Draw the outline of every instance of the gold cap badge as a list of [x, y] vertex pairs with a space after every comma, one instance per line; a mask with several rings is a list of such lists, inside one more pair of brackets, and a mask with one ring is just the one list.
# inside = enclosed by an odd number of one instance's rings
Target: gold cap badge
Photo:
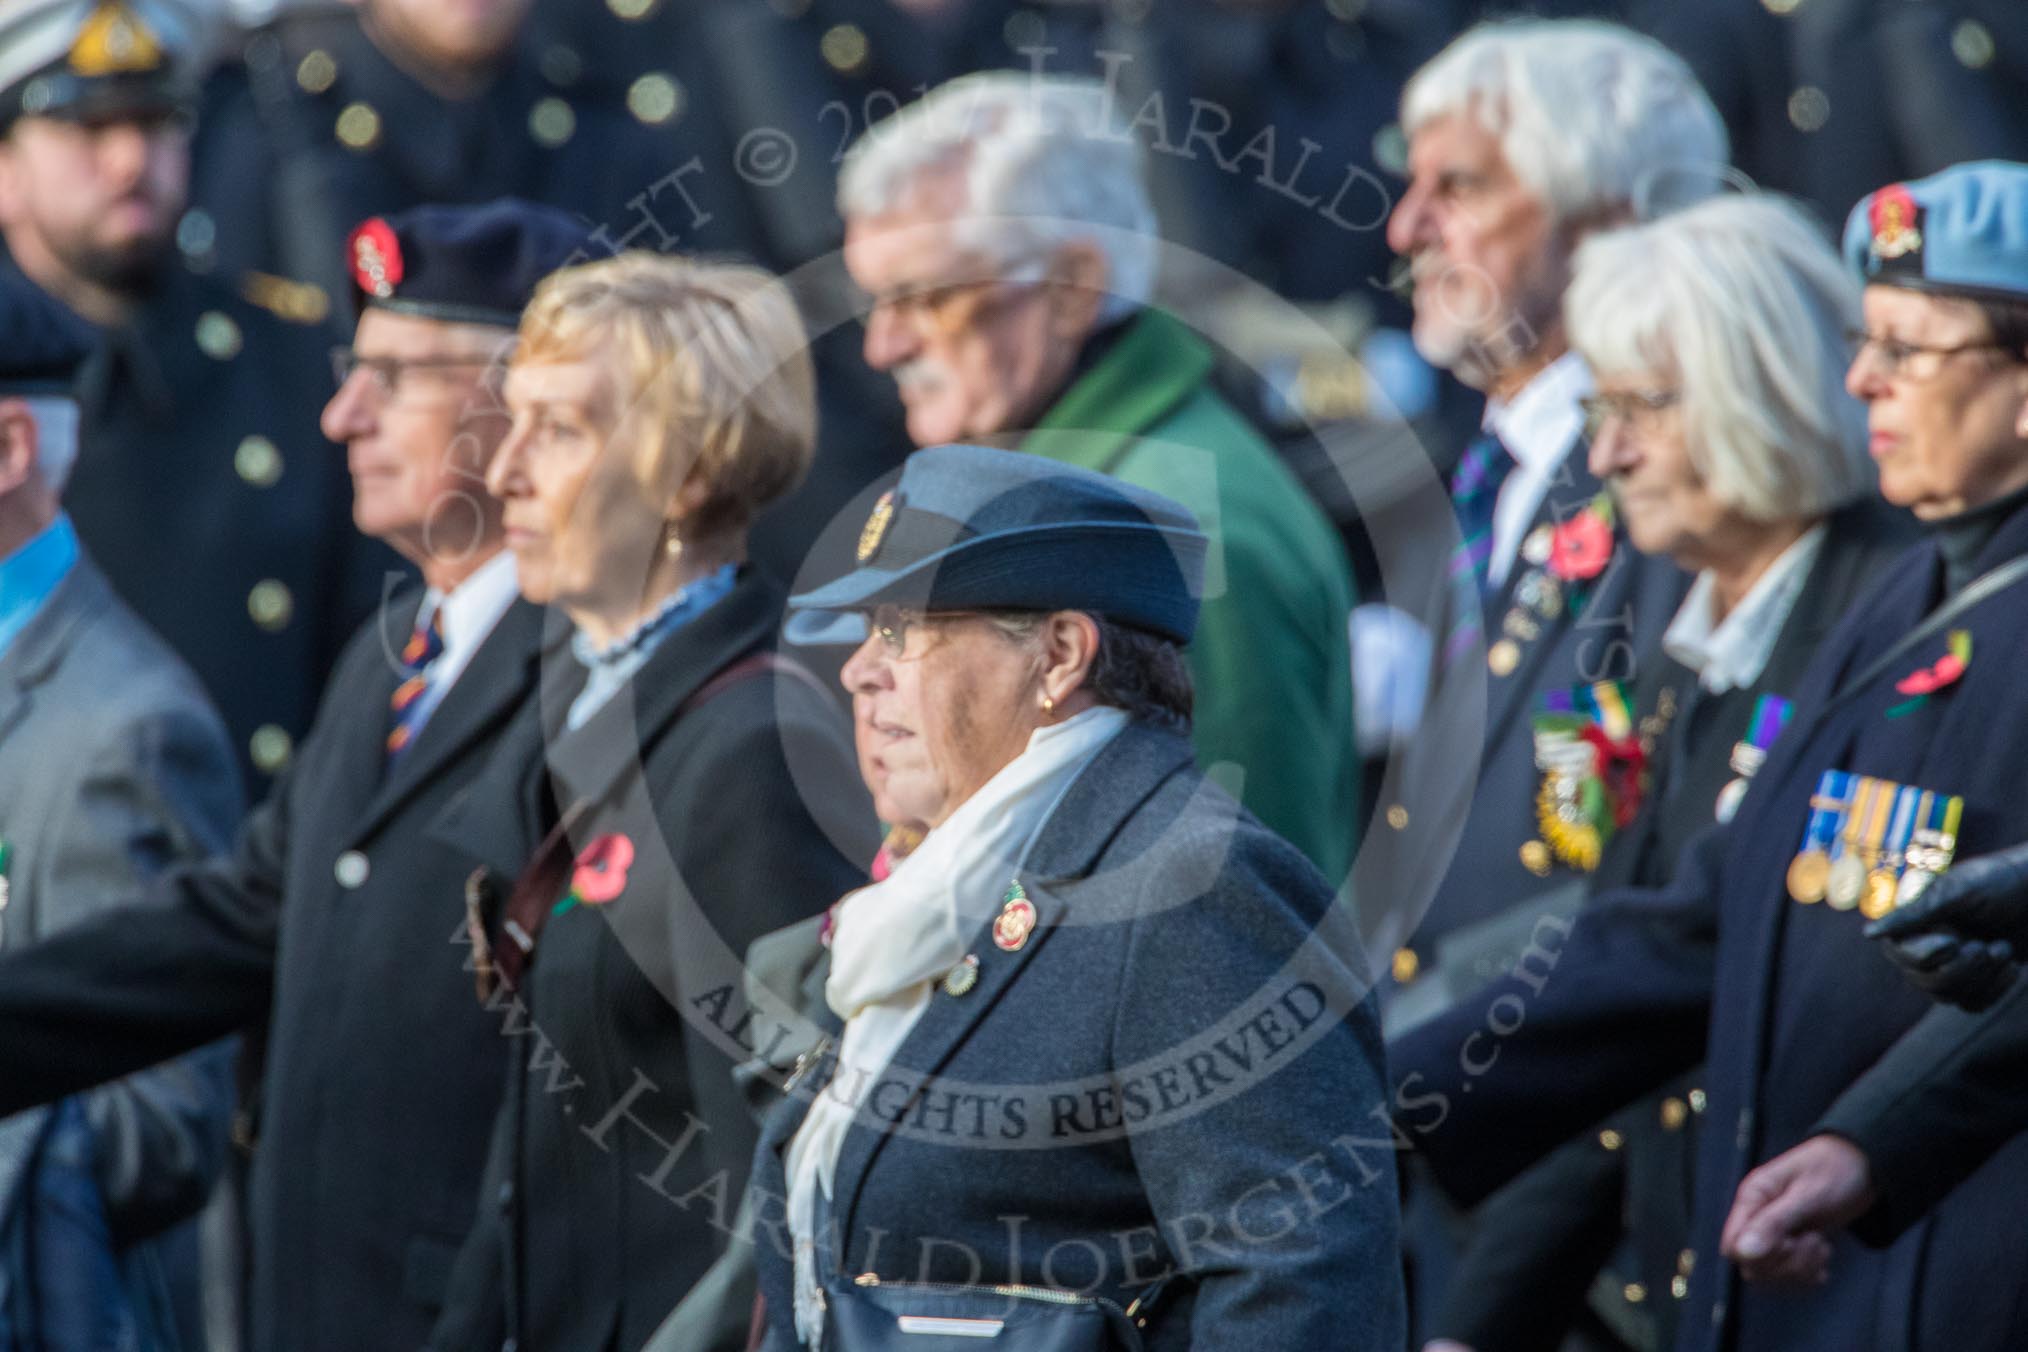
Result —
[[108, 0], [96, 9], [81, 27], [69, 51], [68, 64], [77, 75], [94, 78], [119, 74], [143, 73], [160, 69], [164, 59], [160, 40], [122, 0]]
[[860, 534], [856, 552], [857, 561], [862, 564], [868, 562], [877, 552], [891, 522], [895, 511], [895, 493], [890, 490], [883, 493], [876, 502]]

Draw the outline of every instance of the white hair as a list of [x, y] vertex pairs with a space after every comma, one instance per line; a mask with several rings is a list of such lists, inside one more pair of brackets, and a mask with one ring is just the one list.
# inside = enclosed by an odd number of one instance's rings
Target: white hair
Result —
[[79, 441], [80, 412], [75, 400], [63, 395], [30, 395], [20, 397], [33, 418], [37, 439], [37, 470], [45, 486], [59, 498], [75, 465]]
[[1726, 195], [1651, 223], [1600, 234], [1580, 245], [1564, 315], [1573, 346], [1600, 376], [1650, 371], [1678, 383], [1691, 462], [1714, 496], [1750, 519], [1765, 521], [1817, 516], [1862, 496], [1871, 486], [1863, 407], [1844, 390], [1848, 331], [1859, 323], [1860, 287], [1816, 225], [1795, 204], [1768, 194]]
[[1600, 211], [1627, 211], [1641, 221], [1706, 198], [1724, 183], [1729, 155], [1726, 131], [1716, 108], [1687, 65], [1663, 45], [1619, 25], [1593, 20], [1520, 20], [1483, 23], [1465, 32], [1414, 75], [1403, 93], [1401, 126], [1409, 137], [1441, 116], [1466, 115], [1498, 140], [1512, 172], [1562, 221]]
[[1108, 299], [1099, 318], [1108, 323], [1144, 305], [1153, 290], [1157, 251], [1155, 215], [1144, 183], [1142, 153], [1132, 135], [1109, 124], [1110, 95], [1101, 80], [1008, 72], [982, 72], [952, 80], [868, 129], [846, 155], [839, 175], [838, 208], [848, 218], [882, 215], [900, 209], [925, 175], [944, 172], [962, 174], [963, 206], [950, 225], [961, 247], [999, 265], [1040, 261], [1072, 241], [1096, 246], [1106, 263]]

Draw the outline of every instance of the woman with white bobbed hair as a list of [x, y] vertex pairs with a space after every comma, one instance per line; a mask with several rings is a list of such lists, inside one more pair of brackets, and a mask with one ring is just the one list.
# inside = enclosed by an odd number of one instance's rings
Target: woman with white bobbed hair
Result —
[[[1630, 540], [1643, 553], [1670, 557], [1695, 579], [1663, 640], [1663, 654], [1622, 690], [1575, 692], [1569, 712], [1550, 711], [1536, 721], [1544, 845], [1557, 854], [1593, 852], [1593, 889], [1666, 883], [1684, 845], [1713, 821], [1728, 819], [1785, 720], [1789, 700], [1818, 645], [1884, 563], [1913, 539], [1915, 524], [1874, 496], [1863, 409], [1843, 388], [1861, 288], [1810, 219], [1783, 198], [1727, 194], [1648, 223], [1596, 236], [1578, 250], [1563, 313], [1572, 343], [1596, 375], [1596, 393], [1586, 400], [1590, 468], [1606, 485]], [[1704, 1096], [1695, 1070], [1552, 1155], [1482, 1207], [1438, 1321], [1434, 1349], [1555, 1348], [1573, 1325], [1647, 1328], [1646, 1346], [1670, 1346], [1678, 1292], [1686, 1289], [1690, 1162]]]

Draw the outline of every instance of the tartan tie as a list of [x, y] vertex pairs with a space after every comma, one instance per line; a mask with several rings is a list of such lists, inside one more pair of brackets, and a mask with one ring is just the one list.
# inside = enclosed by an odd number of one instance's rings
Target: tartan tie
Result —
[[1451, 497], [1460, 530], [1460, 542], [1450, 558], [1448, 580], [1452, 596], [1453, 624], [1444, 648], [1446, 665], [1455, 660], [1483, 637], [1485, 607], [1490, 595], [1490, 558], [1493, 542], [1493, 522], [1500, 489], [1517, 463], [1497, 434], [1487, 430], [1469, 444], [1452, 474]]
[[427, 716], [422, 697], [429, 687], [427, 669], [444, 650], [440, 623], [441, 607], [436, 607], [426, 623], [419, 622], [399, 657], [407, 675], [390, 697], [392, 725], [386, 739], [386, 753], [390, 763], [413, 742]]

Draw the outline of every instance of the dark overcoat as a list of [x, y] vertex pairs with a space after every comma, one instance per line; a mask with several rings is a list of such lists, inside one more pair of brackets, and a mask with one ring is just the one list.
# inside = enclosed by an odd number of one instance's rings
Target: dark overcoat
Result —
[[454, 1257], [470, 1224], [507, 1052], [498, 1021], [475, 1002], [463, 939], [462, 884], [470, 868], [428, 837], [428, 825], [469, 786], [499, 728], [532, 688], [542, 614], [519, 602], [506, 612], [390, 775], [382, 773], [390, 694], [404, 675], [395, 656], [412, 628], [420, 596], [409, 595], [359, 632], [345, 652], [303, 753], [242, 827], [235, 849], [207, 864], [167, 875], [146, 906], [119, 908], [0, 963], [0, 1111], [13, 1111], [124, 1074], [246, 1026], [270, 1030], [250, 1204], [253, 1249], [251, 1345], [272, 1352], [421, 1346], [442, 1301]]
[[[575, 870], [568, 885], [585, 898], [546, 918], [518, 993], [493, 1002], [514, 1046], [477, 1223], [459, 1263], [450, 1302], [429, 1346], [442, 1352], [501, 1348], [637, 1350], [694, 1288], [703, 1288], [699, 1352], [741, 1349], [753, 1300], [749, 1251], [731, 1241], [757, 1129], [731, 1071], [755, 1050], [725, 1014], [741, 986], [745, 948], [760, 935], [821, 911], [863, 880], [877, 837], [840, 705], [826, 690], [772, 670], [706, 692], [717, 673], [771, 646], [780, 626], [782, 591], [750, 569], [722, 601], [665, 637], [630, 684], [576, 730], [561, 726], [575, 683], [559, 674], [519, 718], [481, 783], [438, 833], [447, 853], [467, 853], [490, 913], [567, 813], [569, 854], [625, 840], [614, 896], [604, 897]], [[549, 902], [567, 901], [561, 875]]]

